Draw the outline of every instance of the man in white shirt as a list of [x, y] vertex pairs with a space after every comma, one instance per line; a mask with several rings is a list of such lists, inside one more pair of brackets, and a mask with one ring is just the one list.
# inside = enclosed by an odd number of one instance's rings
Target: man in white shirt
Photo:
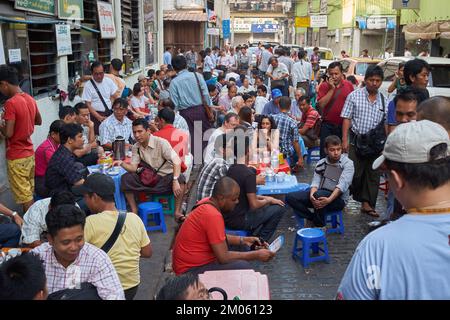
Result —
[[392, 57], [393, 57], [392, 49], [389, 47], [387, 47], [383, 56], [384, 59], [388, 59]]
[[236, 128], [239, 123], [238, 115], [234, 113], [228, 113], [225, 117], [223, 125], [215, 130], [212, 134], [209, 139], [207, 148], [205, 150], [204, 164], [205, 166], [211, 162], [215, 157], [215, 150], [214, 148], [217, 137], [223, 134]]
[[280, 89], [284, 96], [289, 96], [288, 89], [288, 84], [289, 72], [287, 67], [284, 63], [279, 63], [277, 57], [271, 57], [269, 60], [269, 65], [266, 75], [271, 79], [270, 84], [271, 90], [276, 89]]
[[266, 104], [270, 102], [269, 101], [267, 98], [267, 87], [264, 85], [259, 85], [257, 88], [257, 96], [255, 102], [254, 108], [255, 110], [255, 114], [257, 114], [257, 115], [261, 114]]
[[298, 55], [300, 60], [294, 64], [292, 70], [292, 81], [294, 89], [300, 88], [304, 89], [306, 94], [309, 95], [309, 91], [310, 81], [311, 80], [313, 71], [311, 63], [305, 60], [306, 56], [306, 51], [300, 51]]
[[[112, 102], [119, 97], [117, 85], [109, 78], [105, 77], [103, 65], [98, 61], [92, 63], [91, 67], [92, 79], [85, 84], [83, 91], [82, 98], [87, 104], [94, 123], [94, 131], [98, 135], [100, 123], [104, 121], [112, 112], [111, 108], [112, 106]], [[98, 88], [98, 93], [93, 84]], [[100, 92], [101, 98], [99, 95]]]
[[248, 93], [252, 91], [255, 91], [255, 88], [252, 86], [251, 86], [248, 78], [245, 78], [243, 81], [242, 85], [238, 90], [238, 94], [244, 94]]

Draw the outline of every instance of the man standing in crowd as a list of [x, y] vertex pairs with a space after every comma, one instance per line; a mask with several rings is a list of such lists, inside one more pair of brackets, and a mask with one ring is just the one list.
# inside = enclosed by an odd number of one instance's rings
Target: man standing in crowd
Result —
[[341, 113], [348, 96], [354, 89], [352, 83], [344, 79], [342, 63], [338, 62], [332, 62], [328, 68], [328, 80], [320, 85], [318, 92], [318, 108], [321, 114], [323, 122], [321, 127], [320, 138], [321, 143], [320, 148], [320, 157], [323, 158], [326, 156], [324, 149], [324, 140], [330, 135], [335, 135], [342, 138], [342, 125], [343, 121], [341, 117]]
[[309, 96], [310, 87], [310, 82], [312, 78], [313, 69], [311, 63], [305, 60], [307, 53], [303, 50], [298, 53], [299, 61], [294, 64], [292, 68], [292, 82], [294, 89], [300, 88], [304, 89], [306, 95]]
[[107, 77], [105, 78], [104, 68], [101, 62], [97, 61], [92, 63], [91, 68], [92, 77], [85, 85], [83, 91], [82, 98], [86, 103], [89, 109], [94, 125], [95, 134], [99, 134], [99, 126], [112, 112], [112, 102], [121, 95], [118, 94], [118, 88], [114, 82], [114, 81]]
[[116, 85], [118, 89], [115, 96], [119, 97], [121, 96], [123, 91], [126, 86], [125, 82], [121, 76], [120, 77], [120, 72], [122, 69], [123, 64], [122, 60], [116, 58], [111, 60], [109, 74], [105, 74], [105, 76], [111, 79]]
[[258, 68], [260, 72], [260, 76], [265, 80], [265, 84], [267, 85], [267, 79], [266, 75], [269, 65], [269, 60], [272, 56], [272, 54], [269, 50], [270, 46], [271, 45], [267, 44], [262, 48], [262, 52], [258, 61]]
[[99, 137], [100, 143], [105, 150], [112, 150], [112, 145], [118, 136], [121, 136], [125, 141], [127, 148], [131, 144], [132, 134], [132, 122], [126, 115], [128, 110], [128, 100], [121, 98], [119, 98], [114, 101], [113, 106], [113, 114], [109, 116], [106, 120], [102, 122], [99, 129], [100, 133]]
[[380, 168], [388, 173], [389, 184], [397, 198], [408, 213], [399, 219], [369, 234], [359, 245], [341, 282], [336, 299], [345, 300], [441, 300], [450, 299], [450, 277], [446, 276], [450, 267], [449, 242], [450, 218], [449, 202], [450, 186], [450, 141], [447, 131], [438, 124], [425, 120], [400, 125], [388, 136], [383, 153], [373, 164], [373, 170]]
[[[150, 258], [152, 254], [152, 249], [149, 238], [142, 221], [136, 214], [124, 212], [125, 218], [121, 231], [110, 249], [106, 252], [110, 258], [116, 270], [123, 288], [126, 300], [132, 300], [136, 294], [140, 283], [139, 261], [141, 257], [146, 258]], [[87, 217], [84, 230], [85, 234], [85, 241], [101, 249], [113, 232], [119, 218], [119, 212], [114, 204], [115, 184], [111, 177], [98, 173], [94, 173], [85, 180], [84, 184], [74, 188], [73, 192], [83, 194], [86, 203], [93, 215]]]
[[271, 79], [270, 86], [272, 90], [278, 89], [282, 91], [283, 96], [289, 96], [288, 88], [288, 84], [289, 72], [286, 65], [278, 62], [278, 58], [272, 56], [269, 60], [269, 66], [266, 73], [267, 77]]
[[164, 65], [172, 65], [172, 56], [173, 48], [169, 46], [170, 47], [166, 47], [166, 51], [164, 52], [163, 59], [164, 57], [163, 61]]
[[404, 69], [404, 78], [407, 86], [410, 87], [417, 96], [419, 100], [419, 104], [423, 101], [427, 100], [430, 96], [428, 90], [427, 90], [431, 68], [427, 62], [422, 59], [414, 59], [406, 62]]
[[310, 62], [311, 62], [314, 74], [314, 80], [318, 81], [318, 77], [320, 69], [320, 65], [321, 59], [319, 53], [319, 48], [314, 46], [313, 53], [310, 58]]
[[191, 142], [191, 150], [194, 150], [194, 162], [198, 163], [199, 158], [206, 146], [208, 141], [203, 141], [203, 134], [212, 127], [212, 120], [205, 109], [212, 105], [206, 83], [202, 76], [197, 73], [190, 72], [186, 69], [187, 65], [186, 59], [182, 56], [178, 56], [173, 59], [173, 66], [178, 75], [171, 83], [169, 91], [176, 110], [180, 112], [180, 114], [186, 121], [189, 127]]
[[35, 166], [35, 159], [33, 145], [31, 138], [35, 125], [42, 125], [42, 119], [35, 100], [30, 96], [22, 91], [19, 86], [18, 74], [15, 68], [5, 65], [0, 65], [0, 93], [8, 98], [4, 105], [4, 115], [0, 123], [0, 131], [7, 139], [6, 159], [9, 183], [16, 202], [22, 205], [24, 212], [33, 204]]
[[[378, 155], [375, 150], [372, 155], [361, 155], [359, 148], [366, 147], [367, 140], [357, 136], [366, 134], [380, 126], [384, 126], [387, 133], [387, 126], [385, 126], [388, 102], [386, 98], [378, 91], [384, 78], [383, 70], [378, 66], [370, 66], [366, 72], [365, 79], [366, 87], [357, 90], [350, 94], [341, 113], [342, 118], [344, 118], [342, 131], [343, 141], [343, 149], [344, 153], [349, 153], [349, 157], [354, 163], [355, 169], [355, 173], [352, 184], [351, 191], [353, 195], [353, 199], [362, 203], [361, 212], [365, 213], [373, 217], [379, 218], [379, 214], [375, 211], [380, 179], [380, 173], [372, 168], [373, 161]], [[362, 141], [363, 145], [358, 145], [356, 141]]]

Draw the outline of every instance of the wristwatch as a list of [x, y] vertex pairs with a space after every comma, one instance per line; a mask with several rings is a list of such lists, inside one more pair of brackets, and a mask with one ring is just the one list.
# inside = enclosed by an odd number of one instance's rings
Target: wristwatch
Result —
[[177, 181], [179, 177], [174, 176], [173, 179], [175, 181]]
[[16, 216], [18, 214], [15, 210], [12, 214], [12, 217]]

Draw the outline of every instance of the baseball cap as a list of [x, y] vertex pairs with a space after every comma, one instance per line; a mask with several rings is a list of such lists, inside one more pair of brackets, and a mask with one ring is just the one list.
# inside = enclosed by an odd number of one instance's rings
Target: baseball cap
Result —
[[415, 164], [426, 163], [430, 161], [430, 152], [433, 147], [442, 144], [447, 144], [448, 148], [447, 156], [450, 156], [450, 139], [446, 130], [439, 124], [426, 120], [406, 123], [399, 125], [388, 137], [382, 155], [374, 161], [372, 168], [376, 170], [383, 164], [385, 160], [389, 160], [401, 163], [406, 163]]
[[110, 177], [106, 175], [99, 173], [93, 173], [87, 177], [82, 185], [72, 187], [72, 192], [76, 195], [83, 195], [87, 193], [95, 193], [100, 196], [114, 196], [115, 192], [115, 185], [114, 180]]
[[281, 97], [282, 97], [282, 93], [280, 89], [276, 89], [272, 90], [272, 98], [275, 99]]
[[138, 81], [141, 81], [147, 79], [149, 78], [144, 75], [144, 74], [140, 74], [138, 77]]

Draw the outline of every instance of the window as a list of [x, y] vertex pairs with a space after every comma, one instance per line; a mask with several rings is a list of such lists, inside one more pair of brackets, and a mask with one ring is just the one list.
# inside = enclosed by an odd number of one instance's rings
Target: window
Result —
[[57, 89], [57, 70], [56, 66], [57, 58], [56, 42], [55, 29], [53, 24], [29, 24], [27, 27], [29, 48], [32, 91], [33, 96], [45, 93], [50, 93]]
[[123, 52], [123, 60], [125, 64], [125, 73], [130, 73], [140, 68], [139, 41], [139, 0], [121, 0], [122, 26], [122, 35], [124, 47]]
[[430, 79], [430, 83], [432, 83], [432, 86], [435, 87], [450, 88], [450, 65], [432, 65], [432, 67]]
[[155, 17], [157, 13], [156, 12], [153, 0], [146, 0], [143, 2], [144, 16], [145, 44], [146, 49], [146, 59], [145, 64], [148, 65], [155, 63], [155, 57], [157, 42], [156, 21]]
[[72, 55], [68, 55], [68, 69], [69, 83], [75, 82], [77, 75], [81, 76], [84, 75], [82, 65], [82, 48], [83, 42], [81, 36], [81, 29], [71, 28]]

